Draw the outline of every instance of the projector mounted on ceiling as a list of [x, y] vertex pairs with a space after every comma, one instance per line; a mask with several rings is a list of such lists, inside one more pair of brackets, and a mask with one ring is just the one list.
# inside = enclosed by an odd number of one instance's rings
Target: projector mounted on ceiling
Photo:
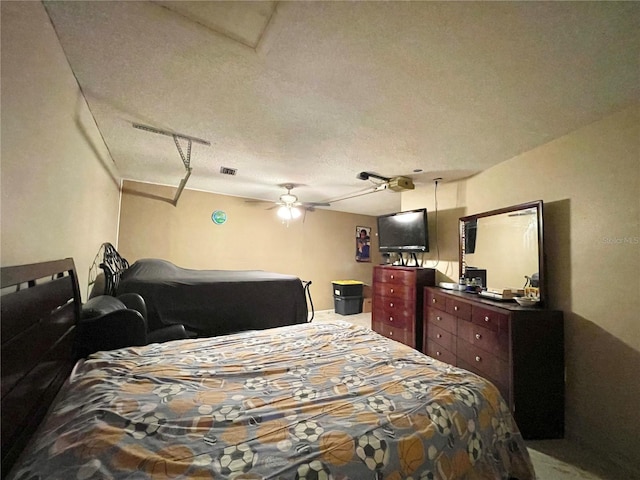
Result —
[[405, 177], [400, 176], [391, 178], [388, 182], [388, 188], [393, 191], [398, 192], [409, 190], [413, 190], [415, 187], [413, 182], [411, 178]]
[[382, 181], [378, 183], [374, 181], [374, 186], [365, 189], [348, 195], [328, 200], [329, 203], [333, 203], [358, 197], [385, 190], [390, 190], [396, 192], [401, 192], [414, 189], [415, 187], [413, 181], [410, 177], [405, 176], [385, 177], [373, 172], [361, 172], [357, 175], [357, 179], [364, 180], [376, 179]]
[[407, 190], [411, 190], [415, 188], [414, 184], [411, 178], [405, 176], [387, 177], [382, 176], [371, 172], [360, 172], [357, 177], [362, 180], [367, 180], [373, 178], [383, 181], [386, 188], [396, 192], [401, 192]]

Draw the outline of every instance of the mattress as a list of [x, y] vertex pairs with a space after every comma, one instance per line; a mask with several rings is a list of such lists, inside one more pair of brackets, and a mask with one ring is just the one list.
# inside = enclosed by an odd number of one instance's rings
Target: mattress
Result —
[[84, 479], [131, 478], [264, 479], [507, 479], [534, 480], [535, 476], [524, 442], [503, 399], [491, 383], [471, 373], [443, 363], [362, 327], [340, 321], [332, 323], [296, 325], [216, 337], [177, 341], [96, 353], [78, 364], [10, 478]]

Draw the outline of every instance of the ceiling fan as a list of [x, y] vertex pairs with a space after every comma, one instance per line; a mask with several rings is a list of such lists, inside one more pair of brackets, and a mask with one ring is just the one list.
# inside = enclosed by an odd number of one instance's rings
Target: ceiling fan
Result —
[[330, 203], [326, 202], [303, 202], [299, 201], [298, 197], [291, 192], [296, 186], [295, 184], [289, 183], [278, 185], [287, 190], [284, 194], [280, 195], [279, 199], [270, 207], [267, 209], [273, 209], [279, 207], [277, 214], [284, 221], [289, 221], [300, 217], [302, 213], [301, 209], [308, 211], [312, 211], [317, 207], [330, 206]]

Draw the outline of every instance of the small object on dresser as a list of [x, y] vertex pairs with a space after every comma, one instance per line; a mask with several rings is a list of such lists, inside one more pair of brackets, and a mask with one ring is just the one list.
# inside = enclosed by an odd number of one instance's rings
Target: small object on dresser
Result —
[[487, 288], [485, 291], [481, 292], [481, 295], [492, 298], [495, 298], [501, 300], [509, 300], [515, 298], [515, 297], [524, 295], [524, 290], [515, 288]]
[[474, 278], [469, 281], [466, 287], [466, 292], [468, 293], [472, 293], [476, 294], [483, 290], [482, 289], [481, 285], [478, 285], [477, 280]]
[[479, 291], [479, 295], [483, 297], [489, 298], [502, 301], [509, 300], [513, 299], [513, 296], [509, 295], [504, 296], [500, 293], [498, 293], [492, 292], [488, 290], [484, 290], [480, 292]]
[[538, 299], [533, 297], [514, 297], [515, 301], [521, 306], [527, 306], [525, 307], [533, 306], [538, 303]]

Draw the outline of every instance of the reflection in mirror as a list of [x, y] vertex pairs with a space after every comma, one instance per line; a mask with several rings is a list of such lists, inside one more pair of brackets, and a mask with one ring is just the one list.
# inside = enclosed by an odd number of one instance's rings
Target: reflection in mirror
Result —
[[470, 278], [481, 278], [483, 287], [493, 289], [523, 288], [531, 286], [540, 288], [540, 298], [543, 302], [545, 296], [543, 279], [542, 210], [542, 200], [460, 218], [460, 275]]

